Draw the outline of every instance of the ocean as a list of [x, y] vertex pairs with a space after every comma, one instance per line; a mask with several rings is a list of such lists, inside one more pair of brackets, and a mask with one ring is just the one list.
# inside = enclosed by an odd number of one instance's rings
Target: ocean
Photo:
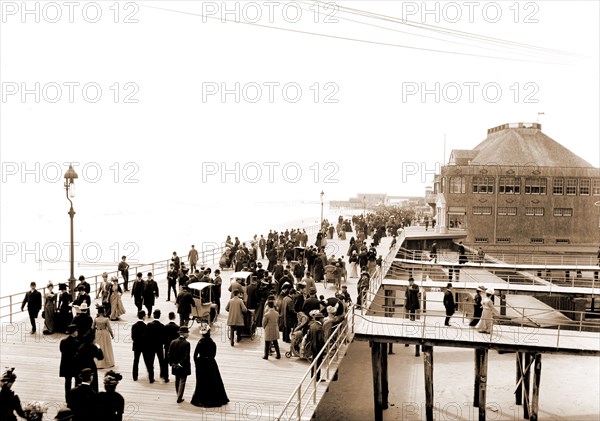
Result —
[[[191, 205], [182, 202], [175, 204], [171, 201], [154, 203], [149, 207], [139, 207], [113, 213], [101, 211], [78, 211], [77, 201], [74, 205], [76, 213], [74, 221], [75, 259], [75, 277], [97, 275], [105, 271], [114, 271], [122, 255], [126, 255], [129, 264], [149, 263], [160, 260], [169, 260], [174, 250], [181, 256], [186, 256], [193, 243], [199, 251], [212, 249], [222, 245], [228, 235], [239, 237], [241, 241], [248, 241], [255, 235], [266, 235], [270, 229], [281, 230], [306, 227], [319, 224], [321, 208], [320, 203], [294, 202], [271, 202], [237, 203], [232, 200]], [[51, 280], [55, 283], [64, 282], [69, 278], [69, 230], [68, 201], [64, 211], [57, 215], [42, 214], [36, 219], [27, 222], [16, 214], [3, 216], [2, 251], [2, 264], [0, 268], [0, 296], [27, 291], [30, 281], [36, 281], [39, 288]], [[332, 220], [338, 218], [339, 210], [330, 210], [325, 203], [323, 216]]]

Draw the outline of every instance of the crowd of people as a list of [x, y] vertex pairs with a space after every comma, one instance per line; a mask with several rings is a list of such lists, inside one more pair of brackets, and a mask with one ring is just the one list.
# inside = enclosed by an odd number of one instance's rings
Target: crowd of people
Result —
[[[167, 302], [173, 293], [175, 308], [168, 315], [169, 322], [163, 325], [160, 320], [161, 309], [155, 309], [160, 292], [152, 273], [137, 273], [134, 282], [129, 283], [129, 266], [124, 255], [117, 269], [123, 280], [105, 273], [95, 293], [97, 315], [93, 319], [90, 314], [93, 302], [90, 284], [81, 275], [74, 297], [67, 289], [67, 284], [60, 283], [56, 294], [52, 283], [48, 284], [43, 298], [33, 282], [22, 303], [22, 311], [27, 307], [32, 328], [31, 333], [35, 335], [37, 314], [43, 310], [44, 335], [63, 333], [67, 335], [60, 342], [60, 362], [59, 375], [64, 381], [66, 407], [59, 412], [61, 419], [122, 420], [125, 403], [123, 397], [116, 392], [116, 386], [124, 377], [111, 369], [117, 364], [112, 347], [114, 333], [110, 322], [118, 322], [126, 312], [123, 302], [123, 293], [131, 291], [131, 298], [137, 308], [137, 321], [131, 327], [133, 359], [132, 380], [138, 381], [140, 356], [148, 373], [148, 382], [155, 383], [154, 363], [158, 360], [159, 376], [165, 383], [169, 382], [169, 366], [175, 379], [177, 402], [183, 402], [187, 375], [191, 375], [191, 361], [195, 362], [197, 381], [191, 403], [198, 406], [213, 407], [227, 404], [228, 399], [215, 358], [217, 346], [210, 337], [210, 323], [202, 324], [201, 337], [193, 353], [189, 344], [189, 321], [198, 302], [192, 295], [189, 286], [196, 282], [212, 283], [212, 295], [199, 297], [202, 302], [211, 301], [215, 304], [210, 322], [220, 313], [222, 280], [220, 270], [200, 266], [197, 251], [193, 245], [187, 256], [189, 267], [174, 251], [167, 276]], [[368, 288], [368, 282], [382, 264], [375, 248], [379, 240], [387, 231], [385, 226], [379, 227], [361, 217], [352, 223], [362, 231], [352, 238], [346, 256], [326, 255], [327, 239], [332, 239], [336, 232], [341, 240], [351, 228], [351, 221], [340, 219], [336, 228], [326, 220], [314, 243], [309, 245], [306, 230], [293, 229], [282, 232], [273, 231], [245, 243], [227, 238], [227, 248], [220, 262], [221, 268], [231, 268], [252, 273], [245, 281], [233, 281], [229, 287], [230, 297], [227, 301], [228, 325], [232, 347], [236, 338], [239, 342], [241, 328], [250, 324], [263, 329], [264, 349], [263, 358], [281, 358], [280, 339], [289, 344], [289, 354], [303, 358], [324, 358], [321, 351], [337, 325], [341, 323], [352, 301], [346, 285], [341, 284], [349, 278], [359, 278], [359, 291]], [[10, 389], [16, 376], [7, 372], [7, 381], [3, 383], [3, 410], [23, 414], [18, 399]], [[329, 281], [337, 286], [332, 297], [317, 296], [316, 284]], [[104, 393], [99, 390], [99, 369], [108, 370], [104, 377]], [[375, 242], [367, 247], [366, 239], [370, 232]], [[261, 259], [269, 261], [265, 269]], [[346, 267], [347, 262], [351, 268], [349, 276]]]

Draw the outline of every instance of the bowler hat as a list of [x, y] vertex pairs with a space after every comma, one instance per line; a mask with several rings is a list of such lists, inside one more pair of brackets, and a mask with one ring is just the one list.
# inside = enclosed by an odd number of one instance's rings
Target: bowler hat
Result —
[[185, 326], [181, 326], [178, 331], [178, 333], [182, 334], [183, 333], [189, 333], [189, 328]]

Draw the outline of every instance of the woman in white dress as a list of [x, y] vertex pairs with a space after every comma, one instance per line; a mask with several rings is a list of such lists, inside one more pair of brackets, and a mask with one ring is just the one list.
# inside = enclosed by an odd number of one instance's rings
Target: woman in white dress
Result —
[[492, 332], [493, 320], [494, 304], [492, 300], [494, 293], [493, 289], [488, 288], [486, 291], [486, 297], [483, 298], [481, 303], [483, 310], [479, 324], [477, 326], [478, 332], [491, 334]]
[[112, 340], [114, 336], [109, 319], [105, 316], [104, 307], [98, 307], [98, 314], [91, 327], [95, 330], [95, 336], [94, 343], [98, 345], [104, 354], [104, 360], [96, 360], [96, 364], [97, 368], [110, 368], [114, 366], [114, 354], [112, 344]]

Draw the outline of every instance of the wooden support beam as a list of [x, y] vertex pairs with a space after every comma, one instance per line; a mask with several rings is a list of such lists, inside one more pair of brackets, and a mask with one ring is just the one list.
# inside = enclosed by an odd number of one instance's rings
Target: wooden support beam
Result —
[[473, 406], [478, 408], [479, 404], [479, 394], [480, 372], [480, 359], [478, 353], [479, 349], [475, 348], [474, 351], [474, 389]]
[[516, 380], [515, 403], [517, 405], [522, 405], [522, 370], [523, 372], [522, 352], [516, 352]]
[[479, 421], [485, 421], [486, 417], [486, 407], [487, 389], [486, 391], [487, 383], [488, 349], [478, 349], [476, 350], [479, 368], [479, 395], [478, 399], [479, 407], [478, 405], [479, 413]]
[[382, 405], [382, 409], [388, 409], [388, 398], [389, 394], [388, 377], [388, 357], [387, 359], [388, 351], [387, 344], [382, 342], [381, 347], [381, 383]]
[[523, 415], [524, 419], [529, 419], [530, 407], [529, 408], [530, 402], [530, 393], [529, 395], [530, 387], [530, 377], [531, 355], [527, 351], [524, 355], [524, 365], [525, 369], [523, 373]]
[[531, 406], [530, 421], [538, 421], [539, 397], [539, 390], [541, 375], [541, 365], [542, 367], [541, 359], [542, 355], [540, 353], [536, 353], [534, 359], [533, 387], [532, 392]]
[[375, 421], [383, 421], [382, 403], [381, 384], [381, 344], [378, 342], [371, 342], [372, 371], [373, 379], [373, 386], [374, 408], [374, 417]]
[[431, 346], [423, 345], [424, 363], [425, 388], [426, 400], [426, 421], [433, 421], [433, 407], [434, 403], [433, 378], [433, 347]]

